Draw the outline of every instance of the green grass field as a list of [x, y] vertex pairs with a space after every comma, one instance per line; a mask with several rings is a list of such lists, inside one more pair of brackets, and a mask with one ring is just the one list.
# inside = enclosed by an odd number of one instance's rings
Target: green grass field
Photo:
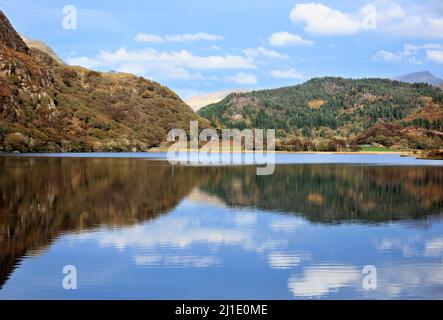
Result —
[[359, 151], [368, 152], [384, 152], [395, 151], [395, 150], [387, 148], [387, 147], [368, 146], [361, 146], [359, 150]]

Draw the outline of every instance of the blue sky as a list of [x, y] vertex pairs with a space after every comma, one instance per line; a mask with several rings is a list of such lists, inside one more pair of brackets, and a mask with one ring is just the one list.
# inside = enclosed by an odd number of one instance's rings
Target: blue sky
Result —
[[[376, 1], [282, 0], [228, 0], [220, 1], [206, 0], [120, 1], [76, 0], [64, 1], [2, 0], [0, 6], [19, 32], [31, 38], [41, 40], [51, 46], [63, 60], [69, 63], [103, 71], [113, 70], [133, 73], [159, 82], [170, 87], [183, 97], [233, 88], [266, 88], [297, 84], [317, 76], [370, 77], [392, 77], [413, 71], [428, 70], [443, 79], [443, 0], [416, 1], [386, 0]], [[77, 28], [73, 30], [62, 27], [65, 16], [62, 9], [67, 5], [73, 5], [77, 12]]]

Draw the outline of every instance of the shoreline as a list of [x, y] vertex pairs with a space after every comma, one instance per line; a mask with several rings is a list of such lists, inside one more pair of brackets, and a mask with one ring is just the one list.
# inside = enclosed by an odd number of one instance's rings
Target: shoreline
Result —
[[[427, 157], [426, 152], [421, 151], [415, 151], [270, 151], [269, 153], [280, 154], [295, 155], [311, 154], [314, 155], [399, 155], [403, 157], [416, 157], [417, 159], [442, 160], [441, 158], [437, 158]], [[10, 153], [4, 152], [0, 152], [0, 157], [2, 156], [39, 155], [51, 154], [58, 155], [95, 154], [128, 154], [147, 153], [151, 154], [162, 153], [167, 153], [168, 149], [151, 149], [146, 151], [127, 152], [121, 151], [104, 151], [82, 152], [28, 152], [24, 153], [16, 152]], [[220, 153], [251, 154], [258, 153], [263, 154], [267, 154], [267, 150], [259, 151], [252, 151], [227, 150], [203, 152], [204, 151], [193, 149], [185, 149], [178, 152], [205, 153], [209, 153], [213, 154]]]
[[[332, 155], [336, 154], [341, 155], [399, 155], [403, 157], [414, 157], [418, 159], [433, 160], [443, 160], [443, 156], [438, 156], [436, 157], [431, 155], [431, 153], [436, 150], [394, 150], [392, 151], [273, 151], [273, 153], [278, 154], [294, 154], [292, 155], [302, 154]], [[250, 151], [242, 150], [244, 151], [234, 150], [222, 150], [220, 151], [210, 151], [207, 153], [242, 153], [246, 154], [253, 153], [266, 153], [266, 150], [258, 151]], [[151, 149], [145, 152], [152, 153], [168, 152], [168, 149]], [[203, 152], [197, 149], [185, 149], [179, 151], [183, 152]], [[436, 152], [442, 153], [443, 151], [441, 149]]]
[[[397, 154], [404, 155], [415, 154], [411, 151], [272, 151], [272, 153], [279, 154]], [[257, 151], [252, 150], [250, 151], [242, 150], [244, 151], [234, 150], [222, 150], [220, 151], [210, 151], [207, 153], [267, 153], [267, 150]], [[152, 153], [168, 152], [168, 149], [163, 149], [153, 150], [151, 149], [145, 152]], [[180, 150], [180, 152], [203, 152], [197, 149], [183, 149], [185, 150]]]
[[[321, 155], [338, 154], [378, 154], [382, 155], [387, 154], [396, 154], [408, 156], [415, 156], [420, 155], [420, 152], [415, 153], [412, 151], [269, 151], [265, 150], [259, 151], [252, 150], [250, 151], [242, 150], [244, 151], [234, 150], [211, 151], [205, 152], [200, 150], [192, 149], [187, 149], [183, 150], [179, 150], [179, 152], [206, 153], [242, 153], [246, 154], [253, 153], [264, 153], [287, 154], [317, 154]], [[134, 152], [128, 151], [97, 151], [75, 152], [0, 152], [0, 155], [10, 155], [33, 154], [37, 155], [42, 154], [97, 154], [116, 153], [121, 154], [128, 153], [126, 154], [139, 153], [165, 153], [169, 151], [167, 149], [163, 149], [153, 150], [151, 149], [146, 151], [138, 151]]]
[[[174, 152], [204, 153], [209, 154], [214, 154], [218, 153], [223, 154], [227, 153], [238, 154], [265, 154], [272, 153], [277, 154], [300, 155], [306, 154], [317, 155], [398, 155], [402, 157], [414, 157], [418, 159], [429, 160], [443, 160], [443, 149], [425, 150], [394, 150], [390, 151], [386, 150], [342, 151], [293, 151], [277, 150], [271, 151], [265, 150], [217, 150], [203, 151], [200, 149], [179, 149]], [[69, 151], [55, 152], [8, 152], [0, 151], [0, 157], [5, 156], [14, 156], [25, 155], [29, 156], [34, 155], [38, 156], [48, 154], [60, 155], [93, 154], [135, 154], [146, 153], [151, 154], [168, 152], [168, 148], [162, 147], [154, 147], [144, 151], [85, 151], [73, 152]]]

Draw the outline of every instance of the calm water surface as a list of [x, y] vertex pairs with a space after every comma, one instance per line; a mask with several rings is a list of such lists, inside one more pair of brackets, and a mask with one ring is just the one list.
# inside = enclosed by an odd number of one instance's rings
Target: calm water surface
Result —
[[[395, 155], [359, 156], [278, 155], [275, 173], [270, 176], [256, 176], [254, 166], [172, 166], [158, 159], [161, 155], [134, 155], [130, 158], [106, 154], [76, 158], [52, 155], [41, 157], [0, 157], [0, 299], [66, 298], [71, 299], [111, 298], [182, 299], [297, 299], [313, 298], [328, 299], [421, 298], [443, 299], [443, 163], [403, 158]], [[75, 265], [78, 273], [78, 290], [65, 290], [62, 286], [64, 265]], [[362, 272], [365, 265], [374, 265], [377, 271], [377, 290], [365, 290], [362, 284], [365, 276]]]

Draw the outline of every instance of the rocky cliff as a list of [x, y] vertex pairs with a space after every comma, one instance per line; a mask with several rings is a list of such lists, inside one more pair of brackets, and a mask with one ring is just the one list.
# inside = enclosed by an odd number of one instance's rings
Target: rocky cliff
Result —
[[27, 53], [29, 54], [30, 50], [24, 42], [11, 25], [9, 21], [2, 11], [0, 9], [0, 48], [10, 48], [16, 51]]

